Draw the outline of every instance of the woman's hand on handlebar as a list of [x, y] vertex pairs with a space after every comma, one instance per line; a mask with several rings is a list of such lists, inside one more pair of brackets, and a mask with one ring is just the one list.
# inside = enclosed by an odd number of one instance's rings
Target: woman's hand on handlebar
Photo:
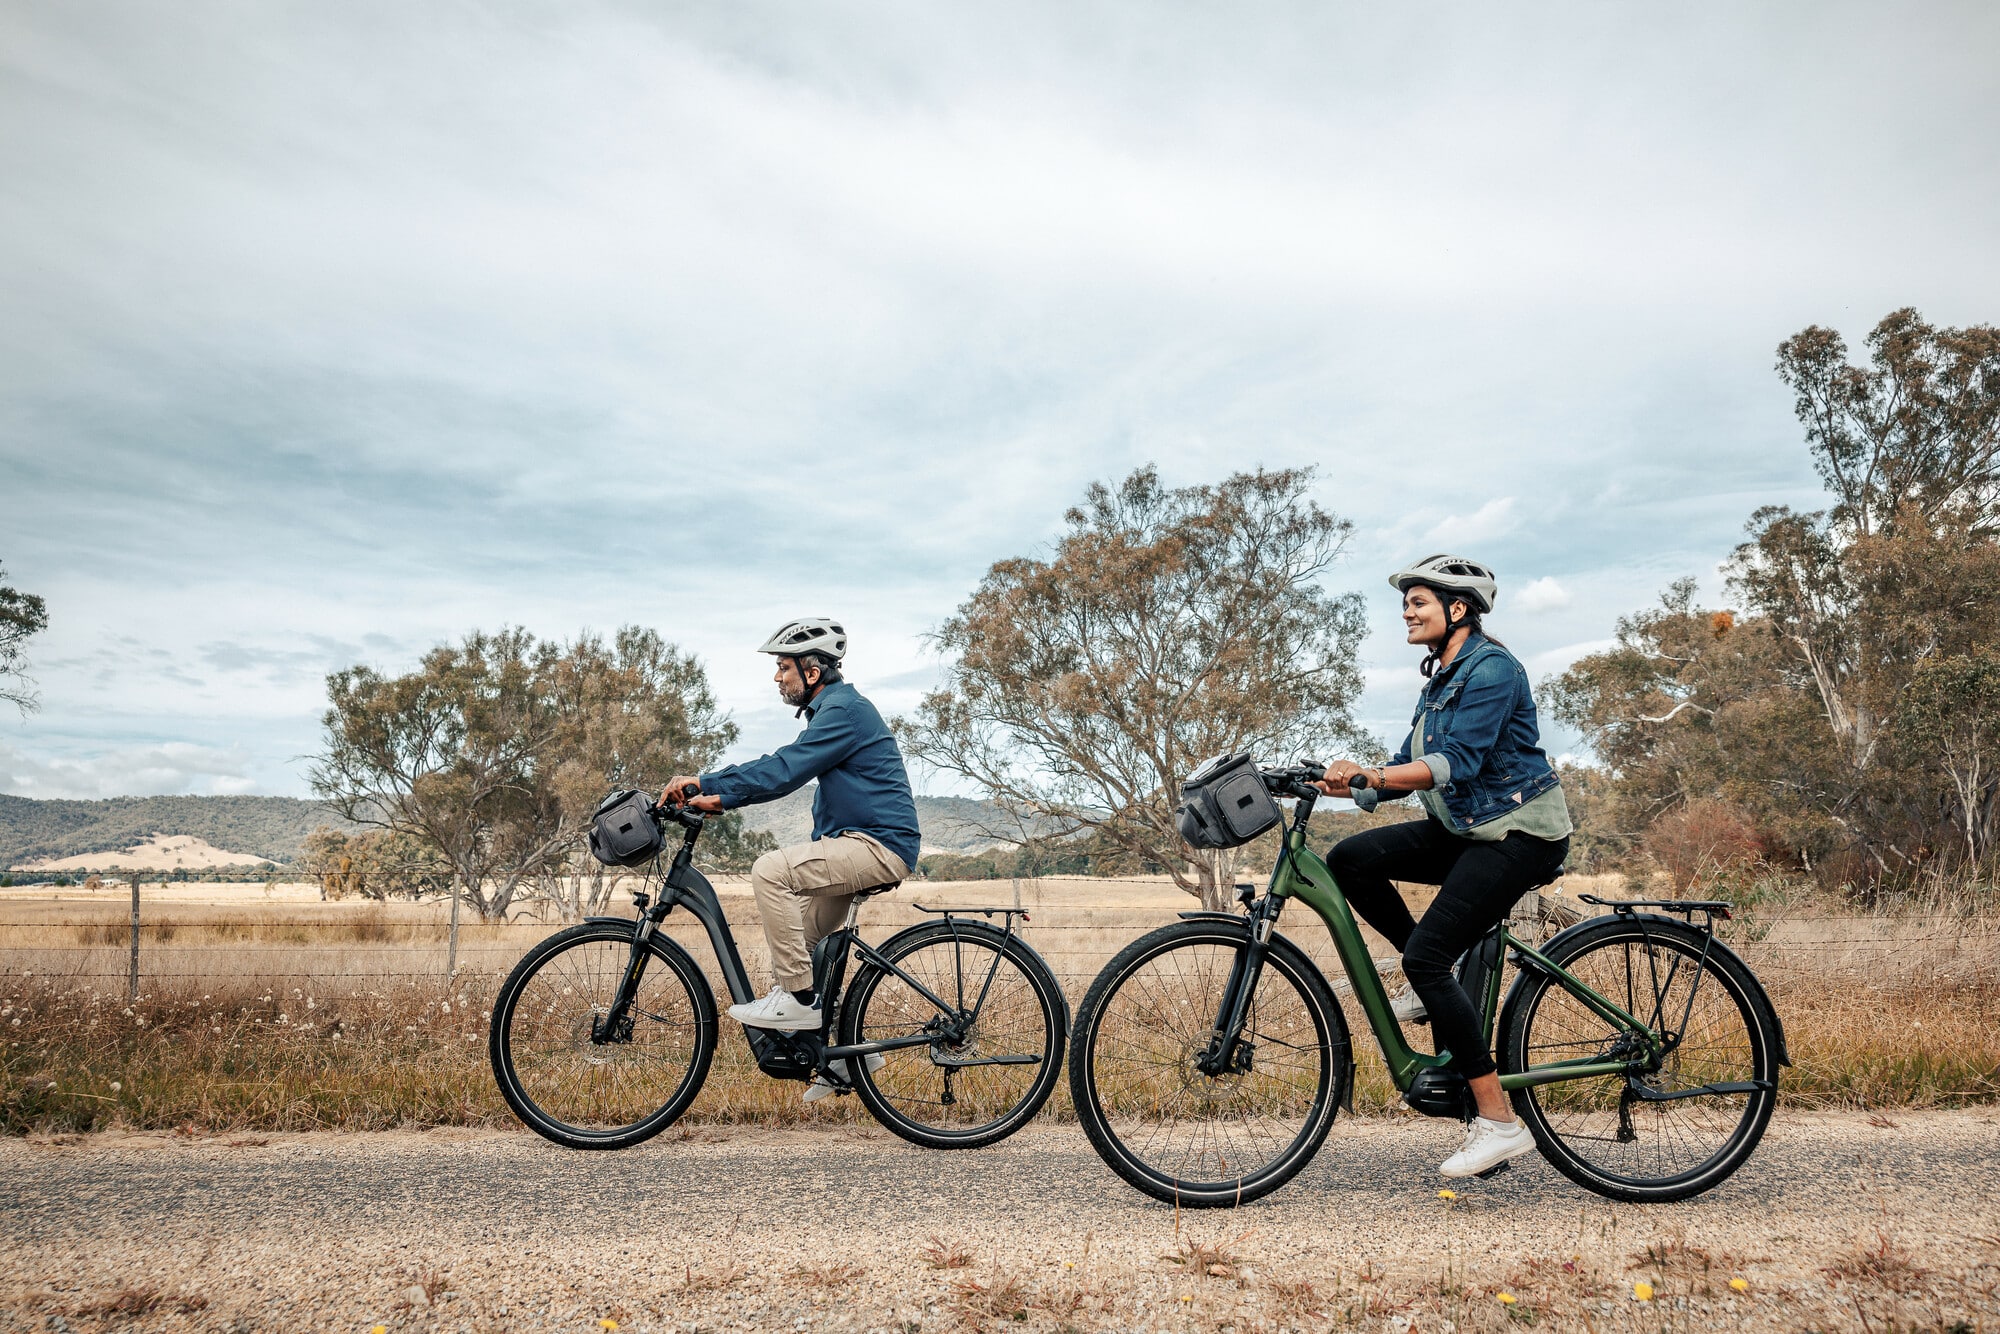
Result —
[[699, 779], [693, 776], [678, 775], [671, 778], [662, 791], [659, 803], [664, 806], [676, 806], [686, 805], [692, 809], [706, 813], [720, 813], [723, 809], [720, 796], [699, 794]]
[[1373, 778], [1364, 767], [1349, 761], [1339, 760], [1327, 765], [1321, 779], [1313, 785], [1329, 796], [1352, 797], [1353, 791], [1350, 780], [1357, 776], [1364, 777], [1364, 785]]

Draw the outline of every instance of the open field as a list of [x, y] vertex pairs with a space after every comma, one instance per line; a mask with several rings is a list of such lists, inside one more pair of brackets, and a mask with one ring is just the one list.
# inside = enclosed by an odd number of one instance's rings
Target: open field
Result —
[[[130, 905], [123, 888], [0, 891], [0, 1029], [5, 1041], [0, 1126], [13, 1133], [106, 1127], [294, 1130], [509, 1124], [486, 1067], [485, 1022], [495, 981], [554, 924], [530, 921], [463, 927], [458, 978], [446, 982], [443, 904], [322, 903], [309, 886], [176, 884], [143, 890], [139, 1002], [126, 1003]], [[2000, 1100], [2000, 942], [1987, 922], [1928, 916], [1832, 916], [1795, 912], [1726, 924], [1729, 935], [1775, 993], [1794, 1059], [1783, 1094], [1793, 1108], [1949, 1107]], [[1057, 972], [1073, 1005], [1112, 952], [1193, 902], [1163, 881], [1048, 878], [1019, 886], [1032, 917], [1022, 931]], [[796, 1087], [761, 1077], [727, 1024], [713, 1074], [689, 1116], [694, 1124], [841, 1122], [866, 1116], [849, 1097], [803, 1108]], [[1012, 903], [1010, 882], [918, 883], [866, 908], [867, 933], [876, 940], [921, 918], [908, 903]], [[1387, 1113], [1395, 1103], [1368, 1036], [1357, 1024], [1357, 1111]], [[762, 943], [745, 883], [718, 885], [753, 977], [762, 977]], [[1335, 976], [1326, 931], [1302, 909], [1287, 918], [1288, 931]], [[706, 937], [679, 913], [669, 931], [706, 962]], [[1066, 1091], [1058, 1091], [1049, 1114], [1067, 1117]], [[1573, 876], [1571, 897], [1588, 885]]]
[[1455, 1130], [1437, 1122], [1342, 1118], [1317, 1160], [1285, 1190], [1234, 1211], [1177, 1212], [1126, 1189], [1098, 1162], [1075, 1126], [1037, 1125], [988, 1150], [948, 1154], [917, 1149], [870, 1127], [692, 1127], [622, 1154], [567, 1153], [523, 1133], [446, 1129], [425, 1133], [39, 1136], [0, 1141], [0, 1330], [446, 1330], [555, 1330], [584, 1334], [742, 1330], [935, 1332], [1002, 1328], [1053, 1331], [1499, 1330], [1526, 1324], [1557, 1330], [1991, 1330], [2000, 1327], [2000, 1123], [1989, 1108], [1942, 1112], [1782, 1113], [1746, 1168], [1711, 1193], [1677, 1205], [1621, 1206], [1581, 1192], [1535, 1158], [1441, 1199], [1435, 1169]]

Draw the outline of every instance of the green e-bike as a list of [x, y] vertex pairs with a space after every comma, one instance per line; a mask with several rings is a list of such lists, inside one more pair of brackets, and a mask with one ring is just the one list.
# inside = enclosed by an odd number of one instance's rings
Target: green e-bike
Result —
[[[1450, 1053], [1424, 1054], [1408, 1045], [1343, 892], [1325, 862], [1305, 844], [1317, 768], [1260, 771], [1271, 795], [1297, 801], [1265, 893], [1243, 885], [1241, 913], [1194, 912], [1127, 945], [1097, 976], [1082, 1003], [1072, 1037], [1069, 1074], [1074, 1105], [1093, 1146], [1115, 1172], [1144, 1193], [1190, 1207], [1235, 1205], [1282, 1187], [1313, 1158], [1343, 1103], [1352, 1107], [1353, 1057], [1346, 1019], [1323, 973], [1277, 926], [1288, 902], [1302, 900], [1323, 922], [1394, 1083], [1410, 1107], [1431, 1116], [1470, 1118], [1474, 1108], [1464, 1079], [1449, 1068]], [[1572, 1180], [1600, 1194], [1625, 1201], [1668, 1201], [1695, 1195], [1726, 1179], [1753, 1152], [1774, 1110], [1780, 1066], [1789, 1064], [1779, 1018], [1751, 969], [1712, 930], [1729, 905], [1706, 900], [1604, 900], [1583, 896], [1609, 912], [1577, 923], [1537, 947], [1498, 925], [1459, 962], [1458, 979], [1480, 1009], [1504, 1087], [1546, 1159]], [[1503, 963], [1517, 972], [1502, 1004]]]

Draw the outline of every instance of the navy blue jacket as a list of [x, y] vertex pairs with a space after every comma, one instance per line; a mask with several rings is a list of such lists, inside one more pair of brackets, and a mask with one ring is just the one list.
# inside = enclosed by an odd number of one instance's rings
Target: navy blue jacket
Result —
[[770, 801], [795, 791], [809, 781], [819, 780], [813, 806], [812, 839], [830, 838], [853, 830], [874, 837], [914, 871], [920, 852], [920, 837], [912, 791], [901, 753], [887, 725], [872, 704], [844, 681], [826, 685], [806, 708], [807, 727], [794, 742], [756, 760], [722, 768], [699, 778], [701, 792], [720, 797], [725, 810]]
[[[1540, 746], [1536, 710], [1525, 668], [1505, 648], [1476, 633], [1469, 636], [1449, 667], [1435, 674], [1421, 694], [1411, 725], [1423, 729], [1424, 762], [1432, 768], [1436, 788], [1450, 813], [1463, 829], [1493, 820], [1558, 785], [1559, 780]], [[1409, 763], [1412, 747], [1408, 737], [1390, 764]]]

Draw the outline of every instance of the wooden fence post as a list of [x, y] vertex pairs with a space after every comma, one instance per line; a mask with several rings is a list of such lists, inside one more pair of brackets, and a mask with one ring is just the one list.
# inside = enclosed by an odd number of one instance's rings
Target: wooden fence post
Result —
[[455, 980], [459, 939], [460, 905], [461, 899], [458, 876], [454, 873], [451, 886], [452, 899], [450, 909], [450, 921], [448, 937], [447, 986]]
[[140, 947], [140, 895], [141, 873], [134, 871], [129, 876], [131, 891], [130, 946], [128, 977], [128, 1003], [136, 1003], [138, 998]]

